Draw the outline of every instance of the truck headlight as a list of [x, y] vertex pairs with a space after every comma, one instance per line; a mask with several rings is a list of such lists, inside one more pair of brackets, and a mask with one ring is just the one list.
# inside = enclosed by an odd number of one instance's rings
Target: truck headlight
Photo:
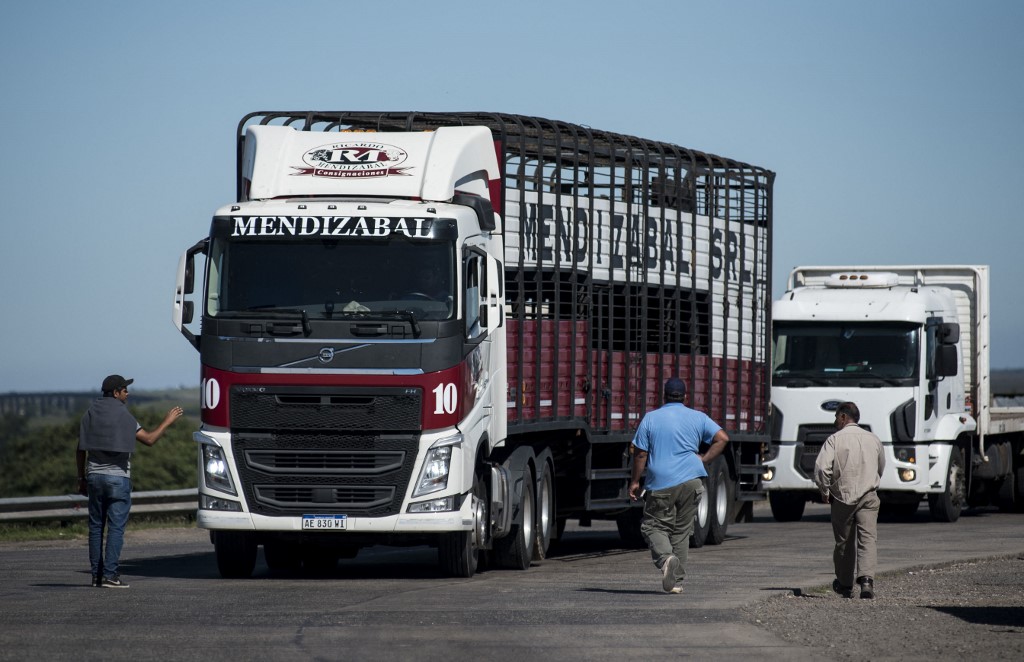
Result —
[[916, 463], [915, 447], [895, 447], [894, 452], [895, 456], [898, 461], [910, 463]]
[[463, 441], [462, 434], [436, 441], [428, 450], [425, 457], [417, 485], [413, 493], [413, 497], [422, 496], [447, 488], [450, 471], [453, 447], [460, 447]]
[[448, 512], [458, 510], [461, 504], [458, 496], [448, 496], [412, 504], [408, 507], [407, 512], [412, 513], [423, 513]]
[[202, 463], [206, 487], [233, 495], [237, 495], [223, 451], [221, 447], [209, 444], [201, 444], [201, 451]]

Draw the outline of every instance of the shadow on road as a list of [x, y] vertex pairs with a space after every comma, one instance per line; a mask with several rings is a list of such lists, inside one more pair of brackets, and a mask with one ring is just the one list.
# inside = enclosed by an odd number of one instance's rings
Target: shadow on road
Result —
[[961, 607], [949, 606], [947, 607], [926, 607], [958, 618], [969, 623], [981, 625], [1019, 627], [1024, 627], [1024, 607]]

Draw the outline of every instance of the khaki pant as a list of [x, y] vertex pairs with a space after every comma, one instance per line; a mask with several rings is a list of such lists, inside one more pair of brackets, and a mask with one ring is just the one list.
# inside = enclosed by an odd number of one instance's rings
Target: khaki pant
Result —
[[675, 555], [680, 561], [674, 582], [678, 583], [683, 580], [689, 545], [689, 539], [693, 531], [696, 509], [704, 490], [702, 480], [697, 478], [666, 489], [648, 492], [645, 498], [644, 516], [641, 526], [641, 533], [651, 552], [655, 565], [660, 569], [669, 555]]
[[839, 502], [833, 497], [831, 501], [831, 516], [835, 542], [833, 559], [836, 578], [843, 586], [852, 587], [858, 577], [874, 577], [877, 559], [876, 547], [877, 537], [877, 520], [880, 501], [875, 491], [869, 491], [857, 503], [850, 505]]

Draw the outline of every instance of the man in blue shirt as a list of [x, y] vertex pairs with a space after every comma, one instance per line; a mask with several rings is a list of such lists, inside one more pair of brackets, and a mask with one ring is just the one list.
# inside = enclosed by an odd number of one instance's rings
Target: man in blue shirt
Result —
[[[666, 593], [681, 593], [689, 545], [697, 506], [704, 490], [701, 478], [707, 476], [706, 466], [721, 454], [729, 440], [724, 430], [704, 413], [690, 409], [683, 404], [686, 390], [684, 381], [671, 377], [664, 385], [664, 406], [645, 415], [632, 442], [634, 458], [629, 493], [632, 500], [646, 497], [641, 532], [651, 551], [653, 561], [663, 574], [662, 588]], [[640, 491], [640, 479], [646, 469], [647, 474], [644, 491]], [[699, 453], [701, 444], [711, 445], [705, 453]]]

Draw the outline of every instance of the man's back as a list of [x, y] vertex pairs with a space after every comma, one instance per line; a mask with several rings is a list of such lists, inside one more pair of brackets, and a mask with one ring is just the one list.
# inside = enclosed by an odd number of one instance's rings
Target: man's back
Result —
[[816, 482], [827, 485], [832, 496], [843, 503], [850, 504], [856, 503], [867, 492], [877, 489], [885, 462], [881, 443], [876, 435], [856, 425], [848, 425], [835, 433], [827, 439], [820, 452], [815, 466]]
[[721, 428], [702, 412], [693, 410], [680, 403], [670, 402], [646, 415], [639, 426], [634, 444], [638, 448], [648, 452], [646, 488], [650, 490], [664, 489], [695, 478], [705, 477], [707, 473], [703, 463], [697, 454], [701, 443], [710, 443], [714, 436]]

